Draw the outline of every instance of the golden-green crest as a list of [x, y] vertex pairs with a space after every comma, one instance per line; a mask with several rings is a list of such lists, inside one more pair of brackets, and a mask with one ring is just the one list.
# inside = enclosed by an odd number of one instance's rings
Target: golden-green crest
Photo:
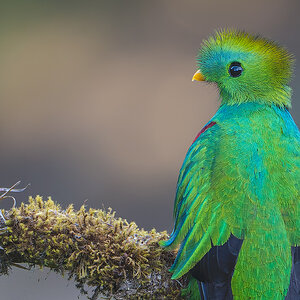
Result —
[[288, 85], [292, 73], [293, 59], [292, 55], [283, 47], [272, 41], [261, 37], [257, 35], [252, 35], [242, 31], [228, 30], [215, 32], [215, 35], [204, 41], [199, 52], [198, 59], [198, 64], [200, 71], [204, 77], [205, 81], [217, 83], [223, 103], [232, 104], [247, 102], [263, 102], [280, 106], [290, 106], [291, 89]]

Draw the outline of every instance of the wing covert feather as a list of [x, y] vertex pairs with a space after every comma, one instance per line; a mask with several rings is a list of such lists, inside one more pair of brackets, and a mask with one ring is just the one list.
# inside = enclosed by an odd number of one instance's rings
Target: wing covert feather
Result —
[[185, 159], [181, 168], [177, 184], [177, 189], [174, 207], [175, 226], [169, 240], [161, 244], [164, 246], [173, 249], [181, 245], [175, 261], [170, 271], [174, 273], [172, 278], [178, 278], [184, 274], [196, 264], [210, 249], [214, 245], [220, 245], [225, 243], [228, 239], [230, 235], [229, 229], [225, 222], [220, 217], [219, 211], [222, 204], [215, 200], [213, 196], [213, 186], [212, 177], [214, 170], [214, 165], [216, 154], [217, 156], [220, 140], [220, 128], [218, 124], [214, 122], [209, 122], [198, 136], [189, 149]]

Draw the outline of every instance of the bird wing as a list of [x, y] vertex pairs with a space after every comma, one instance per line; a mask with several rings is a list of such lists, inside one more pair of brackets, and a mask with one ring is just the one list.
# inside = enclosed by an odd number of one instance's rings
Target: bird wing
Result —
[[179, 278], [187, 272], [210, 250], [213, 245], [221, 245], [225, 243], [230, 236], [230, 230], [220, 212], [221, 203], [215, 200], [213, 196], [214, 188], [213, 174], [215, 170], [214, 162], [219, 149], [221, 129], [217, 122], [210, 121], [202, 130], [189, 149], [180, 171], [177, 186], [174, 211], [175, 223], [174, 229], [168, 241], [163, 242], [162, 246], [173, 249], [180, 245], [176, 259], [170, 271], [173, 272], [173, 279]]
[[280, 143], [281, 148], [285, 149], [285, 155], [282, 164], [284, 168], [284, 172], [282, 172], [280, 183], [283, 187], [279, 196], [279, 203], [281, 208], [281, 212], [285, 223], [287, 232], [292, 246], [300, 246], [300, 181], [299, 183], [300, 176], [300, 133], [298, 128], [288, 111], [285, 111], [283, 117], [285, 122], [281, 129], [282, 133]]

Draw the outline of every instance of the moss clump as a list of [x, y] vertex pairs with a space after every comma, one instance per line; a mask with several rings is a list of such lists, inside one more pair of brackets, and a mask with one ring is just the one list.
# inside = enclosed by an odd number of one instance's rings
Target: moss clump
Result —
[[83, 205], [78, 212], [74, 210], [72, 205], [64, 210], [49, 198], [44, 202], [42, 197], [30, 198], [28, 204], [22, 203], [20, 207], [3, 212], [6, 219], [7, 228], [0, 236], [0, 244], [2, 248], [0, 255], [0, 273], [5, 274], [14, 263], [26, 263], [30, 267], [34, 266], [47, 267], [61, 274], [67, 273], [70, 279], [75, 280], [76, 284], [82, 293], [86, 293], [87, 287], [94, 287], [93, 294], [90, 299], [96, 299], [99, 295], [117, 299], [180, 299], [180, 289], [184, 282], [172, 281], [168, 270], [174, 259], [174, 254], [163, 250], [158, 246], [158, 241], [168, 238], [166, 232], [147, 231], [138, 228], [134, 222], [129, 223], [123, 219], [115, 217], [115, 212], [92, 209], [86, 210]]

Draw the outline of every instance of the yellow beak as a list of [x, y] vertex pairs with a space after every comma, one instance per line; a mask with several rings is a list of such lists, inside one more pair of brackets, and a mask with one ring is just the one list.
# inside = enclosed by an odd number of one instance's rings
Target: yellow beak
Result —
[[192, 81], [205, 81], [205, 77], [203, 75], [200, 71], [199, 69], [193, 76]]

